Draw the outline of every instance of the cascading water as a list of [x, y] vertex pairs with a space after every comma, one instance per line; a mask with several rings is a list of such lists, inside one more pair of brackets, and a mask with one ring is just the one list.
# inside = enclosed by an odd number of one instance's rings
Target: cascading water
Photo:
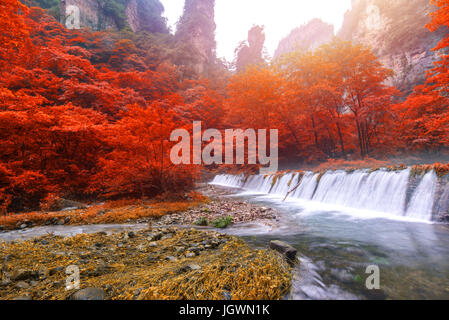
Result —
[[[404, 217], [419, 220], [431, 221], [434, 207], [438, 181], [437, 175], [432, 171], [423, 176], [414, 190], [410, 183], [410, 169], [398, 171], [390, 171], [382, 169], [373, 172], [366, 170], [357, 170], [353, 172], [339, 171], [328, 171], [322, 175], [310, 172], [302, 174], [296, 173], [289, 173], [278, 177], [257, 175], [246, 178], [242, 176], [222, 175], [216, 176], [211, 184], [240, 188], [252, 192], [270, 195], [317, 202], [349, 208], [381, 212], [389, 216]], [[406, 203], [409, 192], [411, 195], [410, 200]]]
[[432, 217], [432, 210], [434, 205], [434, 201], [437, 184], [437, 175], [432, 171], [425, 175], [416, 189], [411, 200], [406, 213], [406, 216], [419, 219], [426, 220], [430, 221]]

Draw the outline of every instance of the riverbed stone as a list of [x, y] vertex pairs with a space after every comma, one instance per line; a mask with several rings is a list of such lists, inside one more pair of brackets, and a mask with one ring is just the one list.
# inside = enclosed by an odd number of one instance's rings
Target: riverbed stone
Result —
[[269, 245], [270, 249], [274, 250], [282, 254], [290, 264], [294, 264], [296, 260], [297, 250], [293, 247], [287, 243], [279, 240], [272, 240]]
[[100, 288], [86, 288], [77, 291], [71, 295], [69, 296], [68, 300], [105, 300], [105, 295], [106, 297], [104, 290]]

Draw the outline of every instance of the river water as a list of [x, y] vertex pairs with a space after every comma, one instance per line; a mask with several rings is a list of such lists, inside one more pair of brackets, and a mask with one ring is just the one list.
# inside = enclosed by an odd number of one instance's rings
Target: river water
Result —
[[[255, 246], [266, 247], [268, 240], [277, 239], [285, 241], [298, 249], [300, 263], [295, 272], [295, 278], [291, 298], [296, 299], [449, 299], [449, 225], [430, 222], [429, 202], [436, 191], [429, 185], [434, 184], [435, 177], [431, 174], [424, 175], [420, 182], [416, 184], [416, 192], [409, 197], [409, 205], [406, 204], [406, 195], [401, 192], [400, 188], [406, 188], [407, 180], [405, 171], [391, 176], [381, 174], [364, 180], [365, 185], [355, 182], [361, 177], [340, 175], [339, 179], [346, 179], [345, 184], [337, 180], [335, 175], [324, 176], [321, 181], [321, 186], [338, 188], [348, 193], [342, 194], [325, 192], [324, 188], [314, 186], [314, 195], [304, 185], [294, 192], [303, 197], [289, 197], [284, 201], [287, 188], [282, 187], [291, 177], [279, 179], [278, 183], [266, 182], [258, 176], [243, 182], [244, 188], [235, 187], [238, 184], [233, 176], [217, 177], [212, 184], [234, 186], [235, 197], [277, 209], [281, 214], [280, 228], [272, 230], [255, 227], [230, 229], [230, 232], [244, 236], [245, 240]], [[371, 273], [366, 273], [368, 266], [378, 266], [380, 273], [380, 290], [367, 290], [366, 282]], [[349, 198], [359, 199], [348, 192], [359, 193], [360, 188], [365, 188], [365, 192], [370, 192], [367, 209], [362, 209], [359, 201], [349, 202]], [[379, 185], [383, 178], [388, 180], [386, 186]], [[384, 202], [378, 200], [382, 194], [387, 198]], [[353, 207], [343, 206], [354, 203]]]

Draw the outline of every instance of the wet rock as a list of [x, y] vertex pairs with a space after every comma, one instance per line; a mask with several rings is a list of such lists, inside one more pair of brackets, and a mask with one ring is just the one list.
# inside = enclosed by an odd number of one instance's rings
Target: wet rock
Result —
[[71, 295], [69, 296], [68, 300], [76, 300], [80, 301], [89, 300], [104, 300], [106, 295], [105, 294], [104, 290], [100, 288], [86, 288], [77, 291]]
[[277, 251], [283, 255], [290, 264], [294, 264], [296, 262], [296, 258], [297, 250], [293, 247], [287, 243], [282, 241], [276, 240], [272, 240], [274, 241], [270, 241], [270, 246], [269, 244], [270, 249]]

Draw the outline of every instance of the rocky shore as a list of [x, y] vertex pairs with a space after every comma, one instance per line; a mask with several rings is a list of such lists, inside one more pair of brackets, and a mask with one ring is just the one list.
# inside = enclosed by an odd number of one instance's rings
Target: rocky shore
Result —
[[[73, 237], [60, 237], [51, 235], [22, 242], [0, 242], [1, 271], [2, 277], [0, 284], [0, 299], [33, 300], [54, 300], [71, 299], [75, 300], [116, 299], [144, 300], [149, 299], [279, 299], [285, 296], [289, 291], [291, 279], [291, 268], [284, 256], [273, 250], [253, 250], [238, 238], [211, 231], [206, 232], [193, 229], [169, 228], [151, 228], [137, 232], [83, 234]], [[79, 286], [72, 289], [73, 277], [79, 271]]]
[[218, 224], [219, 228], [234, 224], [257, 222], [273, 227], [278, 224], [279, 216], [278, 212], [271, 208], [267, 208], [229, 197], [223, 197], [232, 193], [224, 188], [216, 187], [201, 183], [198, 188], [201, 199], [189, 199], [185, 201], [161, 202], [134, 200], [128, 200], [120, 202], [110, 202], [88, 206], [81, 204], [76, 207], [63, 208], [59, 211], [51, 212], [36, 212], [0, 217], [0, 232], [6, 232], [12, 230], [22, 230], [38, 226], [65, 225], [111, 224], [118, 223], [151, 223], [155, 226], [186, 225], [208, 226], [213, 227], [221, 220], [228, 220], [224, 225]]

